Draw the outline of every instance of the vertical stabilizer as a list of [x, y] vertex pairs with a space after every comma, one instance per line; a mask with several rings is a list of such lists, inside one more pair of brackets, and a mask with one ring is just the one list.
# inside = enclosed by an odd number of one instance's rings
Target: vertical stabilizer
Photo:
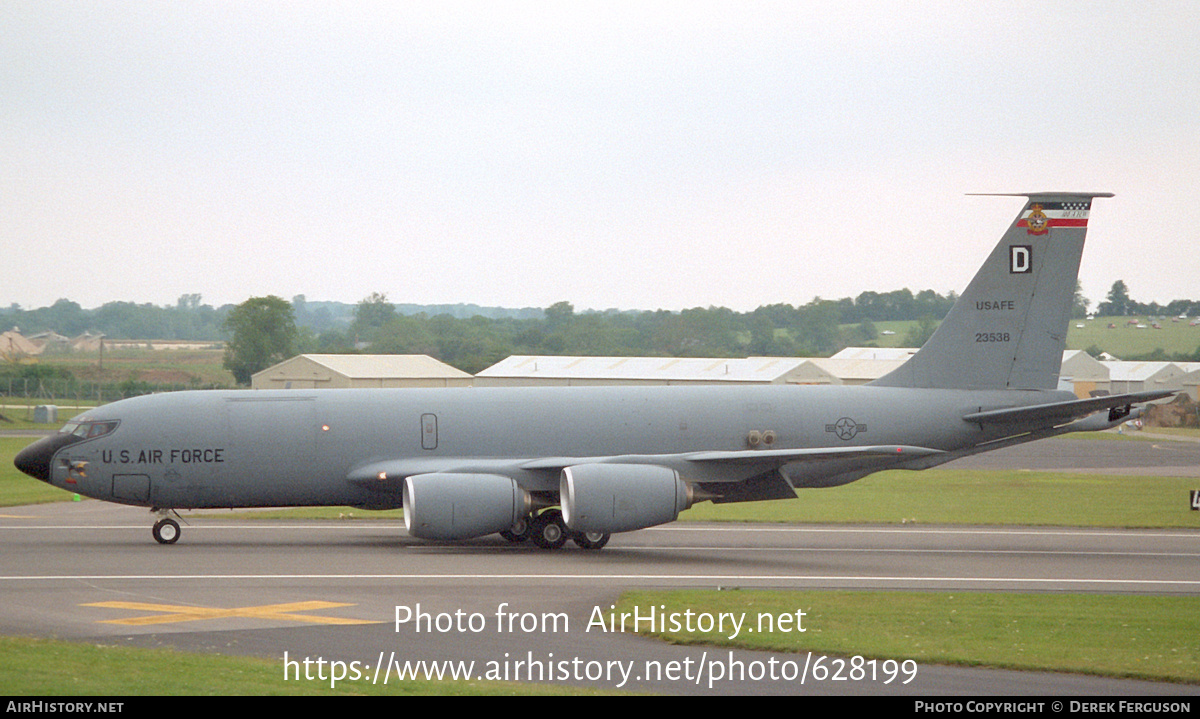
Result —
[[1028, 193], [1025, 206], [931, 338], [907, 363], [870, 384], [884, 386], [959, 389], [1056, 389], [1091, 204], [1095, 197], [1111, 197], [1111, 193]]

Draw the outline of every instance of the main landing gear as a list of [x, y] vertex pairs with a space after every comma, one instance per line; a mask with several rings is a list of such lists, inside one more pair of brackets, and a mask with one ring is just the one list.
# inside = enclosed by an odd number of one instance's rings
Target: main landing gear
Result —
[[180, 524], [174, 519], [168, 516], [166, 510], [161, 510], [156, 508], [151, 511], [159, 518], [152, 527], [152, 534], [155, 540], [161, 544], [173, 544], [177, 542], [181, 534]]
[[511, 529], [500, 532], [501, 536], [513, 543], [531, 540], [538, 548], [552, 550], [562, 548], [569, 539], [582, 549], [597, 550], [603, 548], [610, 539], [610, 533], [592, 532], [576, 532], [567, 527], [559, 509], [548, 509], [535, 516], [522, 519]]

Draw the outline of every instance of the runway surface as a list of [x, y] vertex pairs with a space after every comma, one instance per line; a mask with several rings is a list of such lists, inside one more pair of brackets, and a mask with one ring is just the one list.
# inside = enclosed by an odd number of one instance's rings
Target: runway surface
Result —
[[[670, 693], [943, 695], [948, 694], [1194, 694], [1195, 687], [1044, 673], [919, 666], [911, 682], [903, 672], [884, 684], [885, 675], [840, 679], [815, 676], [812, 657], [674, 646], [628, 634], [604, 632], [588, 623], [629, 588], [862, 588], [972, 591], [1091, 592], [1194, 596], [1200, 594], [1200, 531], [901, 526], [858, 527], [677, 524], [617, 536], [599, 553], [575, 549], [547, 552], [493, 538], [449, 545], [412, 541], [395, 522], [240, 521], [217, 517], [189, 518], [179, 544], [161, 547], [151, 540], [146, 510], [86, 502], [0, 509], [0, 632], [265, 656], [279, 659], [281, 683], [286, 670], [329, 680], [336, 667], [371, 682], [405, 662], [473, 662], [472, 675], [497, 674], [621, 689]], [[1102, 457], [1107, 471], [1125, 464], [1194, 467], [1200, 463], [1200, 445], [1058, 440], [1031, 445], [1032, 452], [1007, 451], [1003, 463], [1030, 468], [1053, 462], [1080, 463]], [[396, 623], [397, 609], [429, 616], [425, 627]]]

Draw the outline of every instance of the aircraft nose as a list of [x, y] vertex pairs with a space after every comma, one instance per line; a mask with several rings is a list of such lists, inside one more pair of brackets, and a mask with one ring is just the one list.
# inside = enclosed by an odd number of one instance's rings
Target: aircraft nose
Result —
[[30, 476], [46, 482], [50, 481], [51, 458], [61, 444], [54, 441], [56, 437], [45, 437], [35, 442], [18, 452], [14, 460], [16, 468]]

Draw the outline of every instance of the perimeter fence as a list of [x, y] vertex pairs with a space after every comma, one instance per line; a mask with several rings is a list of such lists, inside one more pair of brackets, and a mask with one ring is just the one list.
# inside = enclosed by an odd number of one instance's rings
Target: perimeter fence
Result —
[[28, 406], [30, 414], [34, 406], [41, 404], [79, 406], [102, 404], [140, 395], [184, 390], [220, 388], [224, 385], [195, 382], [191, 383], [158, 383], [132, 379], [120, 382], [81, 381], [73, 378], [0, 378], [0, 405], [7, 405], [10, 417], [16, 407]]

